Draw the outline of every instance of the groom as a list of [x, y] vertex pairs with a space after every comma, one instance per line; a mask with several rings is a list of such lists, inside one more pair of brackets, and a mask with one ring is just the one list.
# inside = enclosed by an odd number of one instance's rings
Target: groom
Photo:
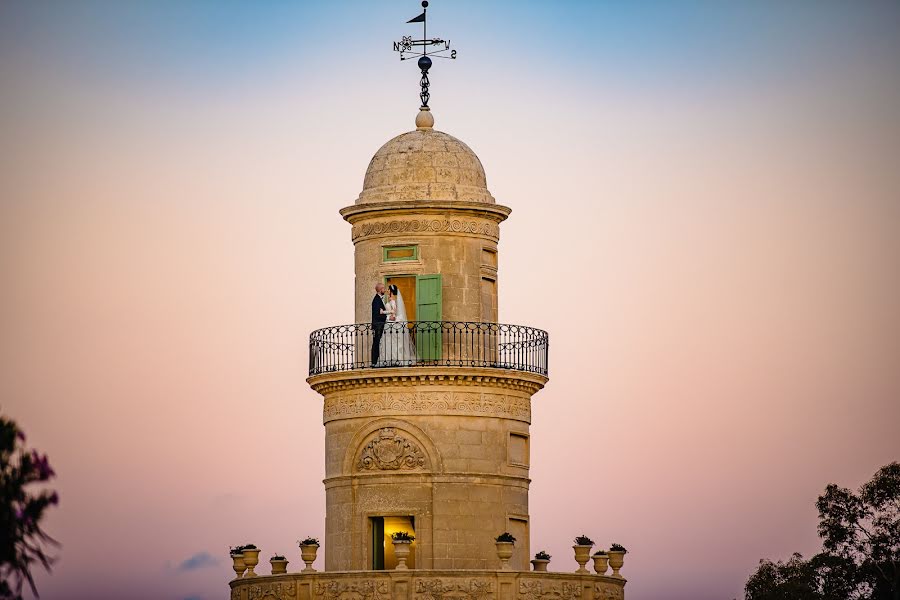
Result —
[[375, 286], [375, 295], [372, 301], [372, 316], [371, 320], [373, 335], [373, 339], [371, 351], [371, 366], [375, 367], [378, 362], [380, 353], [380, 343], [386, 322], [387, 316], [383, 311], [385, 307], [383, 296], [385, 289], [384, 283], [377, 283]]

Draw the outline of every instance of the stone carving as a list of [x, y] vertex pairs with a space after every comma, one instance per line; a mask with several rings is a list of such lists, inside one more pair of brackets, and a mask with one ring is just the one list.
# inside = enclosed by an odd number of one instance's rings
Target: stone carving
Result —
[[379, 430], [371, 441], [364, 446], [357, 464], [358, 470], [410, 470], [423, 469], [426, 464], [425, 455], [417, 444], [397, 434], [391, 426]]
[[324, 407], [324, 421], [368, 415], [395, 414], [463, 414], [482, 416], [503, 417], [530, 422], [531, 414], [530, 400], [509, 395], [450, 392], [413, 392], [407, 393], [383, 392], [368, 394], [364, 393], [351, 396], [326, 397]]
[[416, 219], [412, 220], [398, 220], [382, 222], [367, 222], [352, 226], [351, 238], [355, 243], [358, 239], [385, 234], [419, 233], [428, 232], [449, 232], [486, 235], [498, 241], [499, 237], [499, 226], [493, 223], [470, 221], [463, 221], [456, 219]]
[[[296, 590], [296, 586], [294, 582], [272, 582], [268, 583], [250, 585], [248, 589], [248, 600], [262, 600], [268, 598], [276, 600], [289, 600], [295, 597]], [[232, 599], [234, 600], [234, 592], [240, 590], [232, 590]], [[238, 592], [238, 599], [240, 594]]]
[[315, 588], [315, 595], [324, 596], [325, 600], [389, 600], [388, 582], [381, 580], [364, 580], [334, 581], [317, 582]]
[[230, 598], [230, 600], [241, 600], [241, 588], [239, 587], [235, 587], [231, 589]]
[[520, 597], [524, 600], [573, 600], [582, 596], [582, 585], [578, 583], [563, 582], [555, 584], [549, 581], [520, 580], [519, 585], [519, 591]]
[[624, 600], [624, 590], [622, 586], [597, 583], [594, 587], [594, 600]]
[[415, 600], [483, 600], [493, 592], [492, 582], [488, 580], [472, 579], [466, 582], [452, 582], [446, 583], [440, 579], [417, 579], [415, 589]]
[[458, 386], [469, 386], [482, 389], [488, 388], [523, 392], [531, 395], [542, 389], [546, 379], [539, 375], [526, 375], [520, 372], [509, 376], [503, 375], [479, 373], [477, 368], [474, 372], [438, 373], [416, 373], [409, 370], [401, 372], [405, 367], [393, 369], [384, 369], [385, 373], [375, 372], [367, 372], [363, 374], [341, 374], [323, 373], [312, 377], [311, 387], [320, 394], [327, 395], [336, 391], [379, 388], [387, 385], [412, 388], [424, 385], [431, 387], [447, 385]]

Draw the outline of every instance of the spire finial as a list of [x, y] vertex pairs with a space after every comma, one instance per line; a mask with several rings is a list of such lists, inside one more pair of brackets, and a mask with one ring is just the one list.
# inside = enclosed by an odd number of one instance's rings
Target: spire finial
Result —
[[[419, 118], [429, 109], [428, 104], [430, 97], [428, 72], [432, 65], [432, 58], [456, 59], [457, 51], [450, 48], [450, 41], [437, 38], [427, 39], [427, 8], [429, 4], [428, 0], [423, 0], [421, 4], [423, 8], [423, 12], [406, 23], [423, 23], [423, 34], [422, 39], [414, 39], [410, 36], [403, 36], [400, 42], [393, 42], [393, 50], [399, 52], [401, 61], [418, 57], [417, 64], [421, 72], [420, 86], [421, 90], [419, 95], [421, 103], [421, 109], [416, 121], [419, 128]], [[444, 46], [442, 49], [435, 49], [429, 54], [428, 50], [429, 46], [436, 47]], [[425, 114], [430, 120], [433, 125], [433, 116]], [[417, 47], [421, 47], [421, 51], [413, 51]]]

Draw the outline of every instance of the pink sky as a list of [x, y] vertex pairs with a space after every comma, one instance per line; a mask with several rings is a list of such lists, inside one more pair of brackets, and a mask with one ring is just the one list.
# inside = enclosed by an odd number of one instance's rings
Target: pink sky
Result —
[[[500, 231], [500, 321], [543, 327], [551, 333], [551, 382], [534, 400], [532, 433], [531, 548], [552, 553], [551, 570], [574, 570], [570, 539], [581, 533], [627, 546], [627, 600], [736, 598], [759, 560], [817, 551], [815, 498], [830, 481], [856, 488], [885, 463], [900, 458], [900, 114], [900, 89], [893, 44], [874, 34], [875, 10], [838, 52], [801, 60], [787, 50], [744, 78], [690, 70], [687, 79], [612, 69], [613, 58], [580, 75], [545, 59], [499, 74], [483, 61], [461, 62], [432, 76], [436, 128], [461, 138], [482, 157], [492, 195], [514, 211]], [[227, 546], [250, 541], [299, 562], [295, 539], [324, 534], [322, 400], [306, 386], [306, 338], [312, 329], [353, 319], [351, 230], [336, 213], [358, 195], [368, 160], [383, 142], [414, 125], [416, 76], [388, 56], [335, 65], [316, 52], [261, 54], [258, 66], [196, 81], [180, 72], [131, 72], [93, 57], [64, 58], [68, 40], [27, 9], [5, 8], [27, 32], [0, 49], [2, 79], [0, 158], [0, 410], [17, 420], [57, 469], [61, 506], [49, 517], [48, 530], [64, 544], [54, 574], [37, 577], [43, 598], [226, 598]], [[179, 569], [182, 562], [206, 551], [220, 562], [205, 568]], [[533, 35], [536, 25], [523, 19], [506, 35]]]

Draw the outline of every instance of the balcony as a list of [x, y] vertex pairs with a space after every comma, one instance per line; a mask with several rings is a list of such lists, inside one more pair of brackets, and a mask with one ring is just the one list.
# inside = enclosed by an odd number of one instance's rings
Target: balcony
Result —
[[548, 373], [548, 349], [549, 337], [546, 331], [526, 326], [493, 323], [442, 321], [410, 321], [377, 325], [361, 323], [327, 327], [311, 332], [309, 344], [309, 375], [364, 369], [376, 369], [384, 367], [483, 367], [530, 372], [546, 377]]

